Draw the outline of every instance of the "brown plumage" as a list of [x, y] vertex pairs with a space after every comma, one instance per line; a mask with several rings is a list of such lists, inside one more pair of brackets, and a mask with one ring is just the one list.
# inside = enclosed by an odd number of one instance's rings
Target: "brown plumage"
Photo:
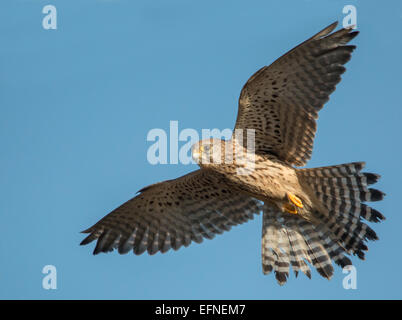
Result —
[[382, 214], [362, 202], [382, 200], [384, 193], [367, 187], [376, 182], [380, 176], [369, 173], [361, 173], [364, 163], [360, 162], [328, 167], [308, 169], [295, 169], [306, 163], [311, 156], [318, 112], [329, 98], [345, 70], [344, 65], [350, 58], [355, 46], [346, 44], [359, 33], [348, 28], [332, 33], [338, 23], [334, 23], [293, 49], [270, 65], [259, 70], [247, 81], [240, 94], [238, 115], [232, 140], [226, 141], [214, 139], [202, 140], [192, 147], [193, 158], [199, 163], [200, 169], [177, 179], [161, 182], [142, 189], [138, 195], [110, 213], [93, 226], [82, 232], [90, 234], [80, 244], [97, 240], [94, 254], [111, 251], [117, 248], [120, 254], [133, 250], [134, 254], [164, 252], [172, 248], [176, 250], [193, 242], [199, 243], [205, 238], [210, 239], [235, 225], [248, 221], [256, 214], [263, 212], [262, 260], [264, 274], [274, 271], [279, 284], [286, 282], [291, 266], [296, 274], [301, 271], [310, 277], [311, 273], [307, 263], [313, 265], [322, 276], [329, 279], [333, 273], [332, 261], [343, 267], [351, 263], [348, 254], [354, 254], [363, 259], [367, 247], [364, 241], [377, 239], [376, 233], [361, 219], [377, 222], [384, 219]]

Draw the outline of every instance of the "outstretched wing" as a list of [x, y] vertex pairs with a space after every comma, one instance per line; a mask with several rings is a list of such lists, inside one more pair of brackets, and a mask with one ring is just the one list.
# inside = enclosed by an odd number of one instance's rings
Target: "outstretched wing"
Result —
[[165, 252], [171, 248], [176, 250], [183, 246], [187, 246], [193, 241], [199, 243], [205, 238], [211, 239], [217, 234], [230, 230], [232, 226], [246, 222], [261, 211], [261, 203], [257, 200], [234, 191], [225, 184], [222, 177], [201, 169], [179, 178], [158, 183], [142, 189], [140, 194], [113, 211], [83, 233], [91, 233], [80, 243], [83, 245], [98, 240], [93, 254], [111, 251], [116, 247], [119, 253], [126, 253], [131, 250], [136, 254], [140, 254], [147, 250], [150, 255], [160, 251]]
[[[239, 109], [235, 129], [255, 129], [255, 153], [267, 153], [275, 155], [283, 161], [296, 166], [303, 166], [311, 156], [316, 128], [316, 120], [318, 116], [318, 112], [329, 99], [329, 95], [335, 90], [335, 86], [341, 80], [341, 76], [345, 71], [344, 65], [350, 58], [355, 46], [346, 44], [359, 33], [350, 29], [342, 29], [331, 34], [338, 23], [334, 23], [284, 55], [269, 66], [264, 67], [255, 73], [247, 82], [243, 88], [239, 100]], [[246, 134], [243, 135], [246, 142]]]

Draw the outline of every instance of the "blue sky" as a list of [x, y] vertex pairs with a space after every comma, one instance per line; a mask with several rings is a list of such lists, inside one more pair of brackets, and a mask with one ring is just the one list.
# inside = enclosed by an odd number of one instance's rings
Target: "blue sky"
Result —
[[[401, 237], [402, 215], [400, 211], [402, 150], [401, 146], [402, 2], [312, 0], [308, 1], [270, 1], [100, 0], [5, 0], [0, 2], [0, 262], [0, 299], [230, 299], [401, 299], [402, 274]], [[343, 19], [342, 8], [350, 3], [356, 6], [359, 35], [353, 42], [358, 46], [340, 85], [320, 114], [314, 152], [308, 167], [337, 164], [363, 160], [367, 162], [366, 170], [382, 174], [378, 187], [388, 194], [383, 202], [373, 204], [388, 218], [384, 223], [373, 225], [381, 240], [370, 244], [366, 261], [353, 260], [357, 269], [357, 290], [346, 290], [341, 286], [344, 275], [339, 267], [331, 281], [323, 280], [314, 270], [312, 281], [301, 275], [296, 279], [292, 274], [285, 287], [278, 287], [273, 275], [263, 276], [261, 265], [261, 216], [220, 236], [175, 252], [151, 256], [119, 255], [115, 253], [92, 255], [93, 245], [80, 247], [81, 231], [130, 198], [145, 185], [179, 176], [196, 169], [196, 165], [150, 165], [145, 157], [150, 144], [145, 137], [153, 127], [168, 130], [171, 119], [179, 121], [179, 129], [232, 128], [236, 117], [238, 95], [245, 81], [256, 71], [334, 21]], [[42, 289], [42, 267], [53, 264], [57, 269], [57, 290]], [[57, 30], [44, 30], [42, 8], [48, 4], [55, 5], [58, 13]]]

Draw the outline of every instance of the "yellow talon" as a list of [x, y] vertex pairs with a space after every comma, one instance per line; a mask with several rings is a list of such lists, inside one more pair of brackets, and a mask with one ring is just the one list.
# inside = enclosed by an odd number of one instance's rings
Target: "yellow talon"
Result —
[[287, 198], [288, 196], [289, 203], [284, 203], [283, 206], [283, 210], [289, 213], [294, 214], [298, 214], [298, 209], [296, 208], [303, 208], [303, 204], [301, 200], [296, 196], [290, 193], [287, 193]]
[[294, 205], [293, 205], [289, 203], [285, 203], [284, 205], [283, 203], [283, 207], [284, 211], [285, 211], [292, 214], [296, 214], [298, 213], [297, 210]]
[[290, 202], [291, 202], [296, 206], [300, 208], [303, 208], [303, 204], [301, 200], [296, 196], [290, 193], [287, 193], [287, 196]]

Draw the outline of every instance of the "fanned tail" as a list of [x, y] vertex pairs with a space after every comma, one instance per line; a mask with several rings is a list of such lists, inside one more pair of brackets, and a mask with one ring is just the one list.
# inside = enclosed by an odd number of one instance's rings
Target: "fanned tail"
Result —
[[284, 284], [289, 274], [289, 265], [293, 268], [296, 275], [301, 271], [310, 277], [310, 270], [305, 260], [314, 266], [322, 277], [330, 279], [333, 273], [332, 260], [342, 267], [353, 264], [346, 254], [353, 254], [363, 259], [368, 248], [365, 242], [369, 240], [378, 240], [377, 235], [362, 219], [372, 222], [378, 222], [386, 218], [380, 212], [363, 203], [369, 201], [378, 201], [383, 199], [385, 193], [367, 186], [376, 183], [381, 176], [371, 173], [362, 173], [365, 162], [357, 162], [334, 166], [297, 170], [298, 178], [311, 188], [316, 198], [329, 210], [325, 214], [318, 211], [312, 213], [318, 222], [309, 222], [299, 216], [281, 212], [271, 206], [264, 206], [262, 250], [263, 260], [263, 273], [274, 271], [279, 284]]
[[372, 173], [362, 173], [361, 171], [365, 165], [363, 161], [335, 166], [300, 170], [297, 173], [309, 184], [310, 188], [314, 191], [315, 195], [329, 211], [329, 216], [327, 217], [317, 212], [317, 214], [321, 221], [330, 229], [343, 245], [347, 251], [357, 255], [359, 258], [364, 259], [364, 251], [368, 250], [364, 242], [366, 240], [377, 240], [378, 238], [375, 232], [366, 224], [362, 222], [362, 218], [371, 222], [378, 222], [386, 218], [379, 212], [362, 202], [379, 201], [383, 199], [384, 193], [368, 186], [377, 182], [380, 176]]

